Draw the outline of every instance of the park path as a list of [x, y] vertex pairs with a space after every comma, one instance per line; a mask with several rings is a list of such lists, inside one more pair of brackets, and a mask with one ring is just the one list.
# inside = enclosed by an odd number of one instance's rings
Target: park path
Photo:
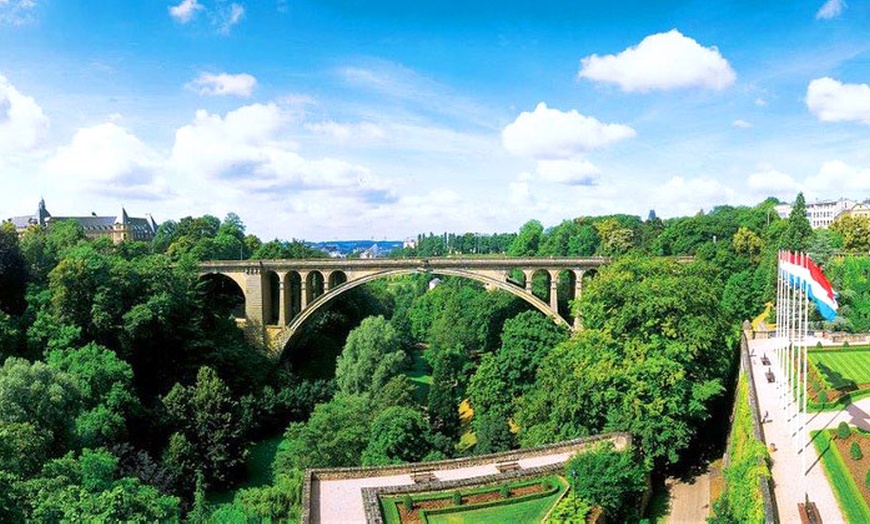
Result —
[[[797, 504], [804, 501], [805, 493], [809, 494], [825, 523], [839, 523], [845, 521], [819, 461], [817, 452], [812, 444], [795, 447], [787, 424], [786, 415], [779, 402], [781, 373], [777, 370], [775, 349], [777, 343], [775, 339], [762, 339], [749, 341], [752, 368], [760, 412], [768, 416], [762, 427], [766, 444], [775, 446], [776, 450], [771, 452], [774, 488], [779, 520], [783, 523], [801, 522]], [[809, 429], [819, 429], [837, 424], [841, 417], [853, 417], [848, 412], [808, 414]], [[774, 365], [770, 367], [776, 378], [776, 383], [768, 383], [765, 377], [766, 366], [761, 363], [761, 355], [767, 355]], [[807, 468], [806, 481], [803, 473], [801, 453], [807, 453], [806, 462]], [[845, 418], [852, 423], [853, 418]], [[867, 423], [866, 414], [863, 420]]]
[[671, 478], [666, 481], [670, 492], [670, 506], [666, 521], [670, 524], [681, 524], [702, 523], [706, 521], [710, 513], [710, 474], [708, 470], [698, 475], [687, 481]]

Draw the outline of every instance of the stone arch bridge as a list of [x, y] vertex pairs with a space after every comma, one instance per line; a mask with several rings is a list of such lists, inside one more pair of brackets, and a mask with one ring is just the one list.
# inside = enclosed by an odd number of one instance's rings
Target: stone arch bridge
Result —
[[[500, 289], [521, 298], [552, 319], [556, 323], [572, 328], [558, 310], [558, 284], [561, 278], [568, 279], [573, 292], [571, 298], [578, 298], [582, 292], [583, 275], [610, 262], [607, 257], [567, 258], [450, 257], [446, 258], [384, 259], [317, 259], [214, 261], [199, 263], [199, 272], [202, 278], [228, 278], [236, 284], [244, 299], [244, 317], [236, 319], [244, 328], [250, 340], [278, 356], [306, 320], [337, 296], [355, 287], [380, 278], [415, 273], [462, 277], [481, 282], [490, 289]], [[532, 292], [532, 279], [546, 277], [548, 293], [543, 299]]]

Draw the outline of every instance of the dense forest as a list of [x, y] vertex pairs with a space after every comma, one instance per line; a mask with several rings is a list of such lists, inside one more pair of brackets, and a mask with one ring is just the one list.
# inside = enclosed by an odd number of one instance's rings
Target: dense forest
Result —
[[[739, 322], [758, 315], [773, 297], [777, 249], [806, 249], [825, 267], [841, 297], [843, 315], [832, 328], [869, 330], [870, 258], [833, 256], [837, 252], [867, 250], [864, 222], [837, 223], [828, 230], [811, 231], [799, 199], [790, 219], [778, 219], [772, 198], [753, 207], [722, 206], [695, 216], [663, 220], [622, 215], [575, 218], [548, 229], [532, 220], [514, 234], [420, 235], [416, 248], [399, 250], [394, 257], [502, 253], [514, 256], [612, 256], [614, 261], [585, 282], [582, 299], [560, 305], [582, 320], [584, 329], [573, 335], [511, 295], [488, 290], [473, 282], [446, 277], [433, 287], [427, 274], [374, 282], [345, 294], [311, 320], [299, 340], [277, 362], [247, 343], [231, 316], [231, 304], [209, 299], [214, 290], [194, 272], [197, 260], [295, 258], [324, 256], [298, 241], [263, 241], [247, 233], [239, 216], [186, 218], [162, 224], [152, 243], [89, 240], [72, 221], [19, 234], [5, 224], [0, 233], [0, 512], [8, 521], [109, 520], [187, 520], [195, 522], [298, 517], [304, 468], [388, 464], [492, 452], [618, 430], [632, 433], [645, 469], [656, 477], [695, 459], [723, 434], [733, 382]], [[232, 490], [245, 480], [245, 461], [252, 443], [275, 434], [283, 435], [268, 485], [235, 490], [231, 503], [210, 503], [205, 492]], [[692, 262], [675, 260], [672, 255], [693, 255]]]

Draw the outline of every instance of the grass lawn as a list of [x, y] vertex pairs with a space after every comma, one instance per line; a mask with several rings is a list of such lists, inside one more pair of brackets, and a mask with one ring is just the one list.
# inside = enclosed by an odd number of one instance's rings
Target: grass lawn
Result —
[[268, 485], [271, 481], [271, 466], [277, 452], [278, 447], [282, 439], [282, 434], [259, 442], [252, 446], [246, 461], [247, 478], [244, 482], [238, 485], [235, 489], [218, 492], [209, 492], [206, 499], [213, 504], [228, 504], [232, 502], [237, 491], [241, 489]]
[[833, 433], [829, 430], [812, 432], [812, 438], [817, 451], [820, 455], [823, 468], [840, 507], [845, 517], [847, 522], [870, 522], [870, 510], [859, 489], [851, 475], [842, 456], [832, 440]]
[[853, 389], [862, 384], [870, 384], [870, 350], [852, 348], [843, 350], [822, 350], [810, 351], [808, 355], [810, 361], [826, 379], [833, 389]]
[[430, 524], [463, 524], [467, 523], [500, 524], [509, 522], [526, 523], [540, 523], [546, 514], [558, 501], [564, 489], [548, 497], [501, 506], [478, 509], [472, 509], [465, 511], [459, 509], [455, 512], [446, 514], [426, 516]]
[[414, 395], [417, 402], [421, 405], [426, 405], [428, 392], [432, 382], [431, 368], [423, 355], [423, 349], [418, 347], [411, 352], [412, 363], [412, 367], [405, 375], [415, 384], [416, 388]]

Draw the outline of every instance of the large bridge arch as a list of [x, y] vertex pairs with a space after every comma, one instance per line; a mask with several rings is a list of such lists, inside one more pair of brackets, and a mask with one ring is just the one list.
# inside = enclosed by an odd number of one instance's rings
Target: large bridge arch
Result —
[[333, 300], [344, 293], [359, 286], [379, 279], [418, 273], [424, 273], [443, 276], [452, 276], [470, 279], [496, 288], [507, 292], [527, 302], [552, 320], [558, 325], [571, 329], [569, 323], [548, 304], [533, 294], [526, 292], [524, 288], [511, 283], [505, 279], [501, 280], [471, 271], [460, 269], [439, 268], [430, 270], [412, 269], [389, 269], [369, 274], [356, 279], [344, 282], [332, 288], [312, 301], [301, 313], [294, 317], [287, 327], [283, 330], [275, 342], [274, 349], [282, 355], [287, 346], [294, 338], [308, 319]]

